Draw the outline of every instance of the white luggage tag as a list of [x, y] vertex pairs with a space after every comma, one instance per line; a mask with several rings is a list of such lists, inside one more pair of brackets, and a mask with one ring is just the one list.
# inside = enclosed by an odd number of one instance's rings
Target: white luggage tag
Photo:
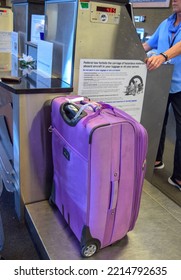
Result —
[[72, 103], [79, 102], [84, 100], [84, 97], [77, 97], [72, 99], [66, 98], [65, 100], [70, 103]]

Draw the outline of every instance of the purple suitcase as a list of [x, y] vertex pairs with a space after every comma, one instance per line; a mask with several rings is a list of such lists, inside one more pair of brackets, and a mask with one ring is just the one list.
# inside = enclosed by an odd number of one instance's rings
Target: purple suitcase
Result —
[[143, 126], [137, 122], [130, 116], [124, 112], [107, 104], [101, 104], [88, 102], [84, 99], [79, 101], [82, 97], [68, 96], [55, 98], [52, 102], [52, 147], [54, 170], [54, 202], [62, 214], [81, 244], [81, 252], [82, 256], [87, 257], [91, 256], [101, 248], [105, 247], [124, 237], [128, 231], [133, 230], [139, 211], [141, 194], [145, 171], [147, 146], [147, 133]]

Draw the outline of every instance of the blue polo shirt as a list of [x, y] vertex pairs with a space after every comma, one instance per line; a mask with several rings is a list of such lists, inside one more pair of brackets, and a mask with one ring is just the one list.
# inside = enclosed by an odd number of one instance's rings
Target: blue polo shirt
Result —
[[[176, 14], [172, 14], [172, 15], [163, 21], [158, 27], [154, 33], [146, 43], [153, 49], [157, 49], [158, 54], [165, 51], [171, 47], [172, 46], [181, 41], [181, 22], [178, 27], [174, 27], [174, 23], [176, 19]], [[172, 78], [170, 90], [170, 93], [174, 93], [181, 92], [181, 55], [180, 55], [169, 60], [169, 63], [174, 64], [174, 68]], [[172, 36], [172, 32], [176, 33], [174, 34], [176, 35]]]

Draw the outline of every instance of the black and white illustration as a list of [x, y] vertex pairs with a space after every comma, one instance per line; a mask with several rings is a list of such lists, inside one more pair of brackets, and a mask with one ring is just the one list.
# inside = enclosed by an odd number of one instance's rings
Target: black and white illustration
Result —
[[143, 88], [144, 90], [143, 82], [143, 78], [142, 80], [141, 76], [137, 75], [135, 76], [133, 76], [130, 80], [128, 86], [126, 88], [125, 95], [130, 95], [134, 96], [138, 94], [143, 94]]

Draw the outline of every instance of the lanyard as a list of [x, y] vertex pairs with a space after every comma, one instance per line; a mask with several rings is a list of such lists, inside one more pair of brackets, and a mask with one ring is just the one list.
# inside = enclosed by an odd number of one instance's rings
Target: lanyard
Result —
[[170, 40], [170, 36], [168, 39], [169, 43], [169, 48], [171, 48], [172, 47], [179, 32], [180, 32], [181, 28], [179, 28], [179, 30], [175, 33], [174, 37]]

